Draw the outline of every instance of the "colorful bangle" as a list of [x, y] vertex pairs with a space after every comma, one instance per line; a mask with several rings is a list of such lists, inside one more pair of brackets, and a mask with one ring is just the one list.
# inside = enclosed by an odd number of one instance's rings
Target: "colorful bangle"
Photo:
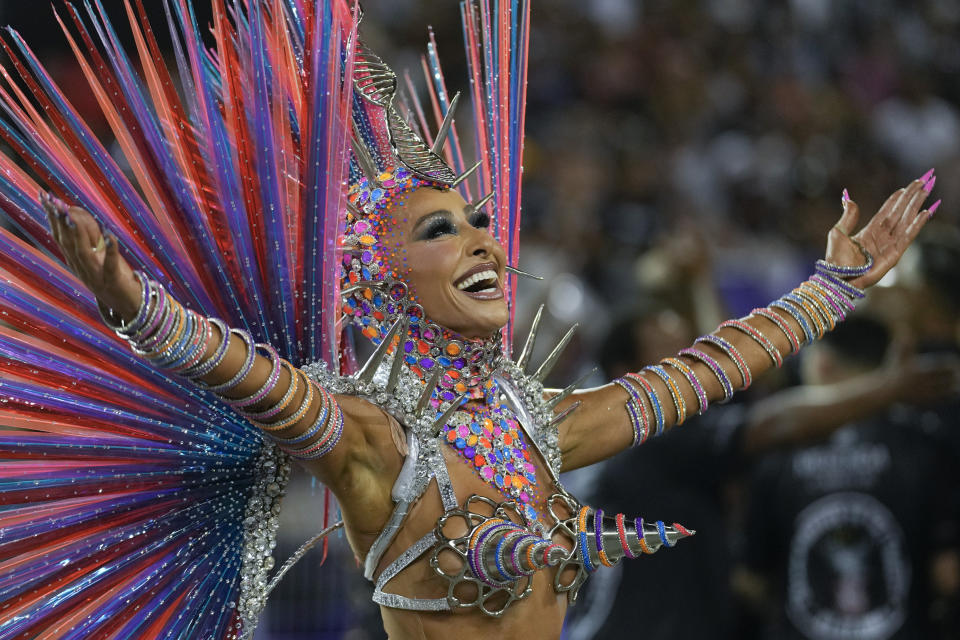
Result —
[[142, 341], [137, 342], [134, 351], [140, 355], [144, 355], [155, 352], [155, 347], [167, 341], [172, 333], [176, 328], [179, 318], [181, 306], [171, 298], [167, 297], [168, 304], [164, 305], [163, 315], [159, 320], [158, 328]]
[[208, 319], [211, 325], [216, 326], [220, 332], [220, 342], [215, 352], [210, 358], [199, 363], [193, 368], [182, 371], [180, 375], [193, 379], [200, 378], [208, 374], [218, 367], [225, 358], [228, 351], [229, 343], [229, 337], [235, 331], [227, 327], [225, 322], [218, 318], [210, 317]]
[[856, 300], [864, 298], [865, 294], [864, 290], [842, 279], [824, 272], [818, 272], [815, 275], [831, 283], [833, 287], [840, 291], [851, 300]]
[[321, 458], [328, 454], [334, 449], [341, 439], [343, 431], [343, 417], [335, 402], [332, 407], [333, 415], [329, 418], [331, 425], [320, 441], [305, 449], [297, 450], [283, 449], [294, 458], [304, 460], [312, 460]]
[[785, 312], [795, 319], [801, 327], [805, 340], [804, 344], [809, 344], [815, 341], [816, 337], [808, 322], [801, 312], [791, 305], [786, 303], [783, 299], [779, 299], [770, 303], [769, 307], [779, 309]]
[[721, 337], [714, 334], [706, 334], [696, 339], [695, 344], [700, 343], [709, 343], [722, 350], [727, 357], [732, 361], [742, 377], [742, 389], [748, 389], [752, 382], [752, 376], [748, 364], [739, 351], [728, 341]]
[[734, 390], [731, 381], [719, 363], [707, 354], [700, 350], [692, 347], [680, 350], [679, 355], [686, 356], [699, 361], [706, 365], [712, 372], [720, 384], [724, 392], [724, 398], [719, 402], [723, 403], [728, 402], [733, 396]]
[[317, 435], [326, 422], [332, 398], [323, 388], [318, 385], [314, 388], [319, 392], [321, 406], [317, 416], [313, 423], [305, 432], [298, 436], [291, 438], [280, 438], [269, 433], [267, 434], [282, 446], [290, 446], [303, 443], [309, 440]]
[[168, 369], [171, 363], [180, 360], [184, 352], [195, 338], [195, 333], [199, 324], [199, 315], [182, 307], [180, 324], [176, 334], [168, 344], [157, 352], [151, 359], [155, 367], [163, 369]]
[[869, 272], [874, 263], [873, 258], [870, 254], [861, 247], [860, 249], [866, 260], [865, 265], [855, 266], [849, 266], [832, 264], [822, 259], [816, 261], [815, 268], [817, 272], [826, 273], [841, 278], [850, 278], [862, 276]]
[[584, 568], [589, 572], [593, 573], [596, 569], [590, 559], [587, 544], [586, 517], [590, 507], [582, 506], [578, 518], [578, 535], [581, 551], [581, 556], [584, 564]]
[[244, 417], [254, 422], [258, 423], [267, 421], [282, 412], [292, 401], [300, 387], [300, 381], [303, 374], [297, 370], [286, 360], [281, 360], [281, 365], [289, 372], [290, 382], [283, 398], [274, 406], [262, 412], [244, 412]]
[[251, 421], [254, 425], [267, 432], [278, 432], [288, 428], [303, 418], [306, 414], [313, 401], [314, 389], [322, 389], [309, 378], [306, 378], [307, 388], [300, 406], [295, 413], [288, 417], [277, 423], [264, 423], [252, 420]]
[[196, 379], [195, 383], [201, 388], [218, 394], [231, 388], [242, 382], [252, 369], [255, 361], [256, 353], [256, 347], [253, 339], [250, 333], [242, 329], [232, 329], [230, 333], [238, 335], [245, 344], [247, 352], [245, 360], [242, 366], [231, 379], [221, 384], [210, 386]]
[[609, 560], [603, 546], [603, 531], [602, 526], [603, 522], [603, 512], [601, 509], [597, 509], [594, 514], [595, 543], [600, 561], [604, 566], [611, 567], [615, 566]]
[[203, 357], [208, 347], [213, 334], [212, 326], [208, 318], [202, 316], [198, 316], [200, 323], [193, 342], [189, 345], [184, 355], [180, 360], [173, 363], [169, 367], [172, 373], [179, 375], [195, 366]]
[[821, 300], [816, 297], [811, 295], [801, 287], [797, 287], [790, 293], [806, 303], [806, 308], [812, 308], [818, 318], [818, 324], [824, 328], [821, 336], [835, 327], [835, 318], [829, 307]]
[[675, 543], [673, 544], [670, 543], [666, 535], [664, 522], [659, 520], [656, 523], [659, 536], [663, 545], [669, 548], [675, 546]]
[[680, 425], [686, 420], [686, 408], [684, 399], [677, 383], [666, 371], [661, 365], [652, 365], [644, 368], [644, 370], [649, 370], [661, 379], [667, 388], [675, 407], [676, 418], [675, 427]]
[[734, 319], [725, 321], [719, 325], [719, 329], [728, 328], [735, 329], [747, 335], [763, 348], [771, 359], [775, 367], [781, 367], [783, 363], [783, 358], [776, 346], [764, 335], [757, 329], [742, 319]]
[[640, 517], [634, 520], [634, 522], [639, 544], [643, 553], [648, 555], [654, 553], [646, 543], [644, 533], [644, 519]]
[[257, 391], [248, 396], [241, 398], [225, 398], [226, 403], [236, 409], [242, 409], [249, 406], [255, 405], [264, 399], [275, 387], [280, 378], [281, 366], [281, 359], [275, 348], [268, 344], [264, 343], [257, 343], [254, 348], [266, 350], [271, 361], [271, 372], [265, 381]]
[[821, 338], [826, 332], [826, 326], [822, 322], [817, 313], [810, 307], [808, 303], [791, 292], [781, 296], [780, 301], [790, 306], [792, 305], [800, 314], [801, 316], [805, 314], [813, 326], [813, 332], [814, 340]]
[[656, 428], [655, 435], [659, 436], [665, 428], [665, 417], [659, 397], [651, 384], [641, 375], [634, 373], [629, 373], [624, 376], [626, 379], [637, 383], [646, 395], [652, 407], [655, 418], [655, 424]]
[[137, 344], [153, 334], [163, 323], [164, 319], [170, 310], [170, 298], [162, 286], [152, 281], [148, 281], [151, 287], [151, 297], [156, 299], [151, 310], [142, 328], [136, 332], [125, 337], [133, 344]]
[[649, 431], [649, 418], [643, 401], [639, 393], [633, 385], [621, 377], [613, 382], [626, 391], [628, 395], [628, 399], [625, 406], [633, 428], [634, 434], [633, 441], [631, 446], [636, 446], [643, 443], [647, 438]]
[[631, 559], [636, 557], [630, 548], [627, 540], [623, 513], [618, 513], [616, 516], [616, 523], [620, 542], [626, 556]]
[[688, 382], [698, 398], [698, 415], [703, 413], [707, 409], [709, 405], [707, 394], [692, 368], [678, 358], [674, 357], [668, 357], [661, 360], [662, 364], [668, 365], [679, 371]]
[[843, 298], [817, 281], [811, 279], [802, 283], [799, 287], [800, 290], [810, 296], [817, 298], [833, 317], [834, 323], [839, 322], [844, 320], [849, 311], [843, 304], [839, 302], [838, 298]]
[[810, 285], [817, 286], [832, 300], [840, 307], [842, 307], [844, 318], [855, 309], [855, 305], [851, 299], [832, 281], [817, 274], [815, 274], [807, 281]]
[[801, 344], [799, 338], [786, 321], [778, 314], [766, 308], [756, 308], [752, 310], [752, 314], [759, 317], [763, 317], [778, 327], [787, 338], [791, 346], [791, 353], [795, 353], [799, 351]]

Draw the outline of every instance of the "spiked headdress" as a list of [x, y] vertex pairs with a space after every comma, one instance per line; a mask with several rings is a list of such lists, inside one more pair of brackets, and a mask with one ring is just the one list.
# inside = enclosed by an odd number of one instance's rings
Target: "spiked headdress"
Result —
[[[379, 346], [388, 336], [396, 345], [388, 345], [387, 350], [399, 349], [400, 357], [420, 379], [439, 385], [434, 404], [451, 401], [463, 393], [482, 394], [482, 385], [499, 362], [502, 342], [501, 333], [483, 340], [469, 340], [431, 322], [386, 254], [380, 240], [385, 230], [386, 213], [408, 193], [424, 187], [445, 190], [461, 186], [483, 163], [478, 162], [459, 175], [442, 157], [445, 144], [452, 131], [459, 93], [451, 99], [433, 142], [429, 146], [401, 114], [400, 110], [411, 113], [412, 109], [397, 104], [397, 76], [372, 50], [359, 42], [354, 70], [354, 91], [360, 99], [354, 101], [352, 138], [353, 160], [342, 246], [344, 250], [341, 291], [344, 301], [343, 311], [368, 339]], [[495, 196], [491, 192], [467, 207], [480, 210]]]

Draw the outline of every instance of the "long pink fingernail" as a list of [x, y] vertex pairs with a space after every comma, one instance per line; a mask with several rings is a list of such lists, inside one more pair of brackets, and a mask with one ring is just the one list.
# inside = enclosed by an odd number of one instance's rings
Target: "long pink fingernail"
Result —
[[842, 192], [842, 197], [841, 201], [844, 206], [850, 201], [850, 197], [847, 189], [845, 187]]
[[923, 190], [929, 194], [933, 189], [936, 182], [936, 175], [924, 185]]
[[920, 181], [924, 183], [927, 183], [933, 175], [936, 169], [932, 168], [931, 169], [922, 176], [921, 175]]
[[942, 201], [942, 199], [938, 199], [928, 210], [928, 215], [932, 216], [938, 208], [940, 205]]

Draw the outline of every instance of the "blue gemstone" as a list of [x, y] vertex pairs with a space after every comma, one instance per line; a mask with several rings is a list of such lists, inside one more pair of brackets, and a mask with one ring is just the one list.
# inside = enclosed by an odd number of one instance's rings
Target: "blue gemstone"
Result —
[[459, 449], [464, 449], [466, 446], [466, 441], [462, 438], [457, 438], [455, 442], [455, 446]]
[[437, 357], [437, 361], [441, 366], [446, 367], [450, 367], [452, 362], [451, 359], [444, 356]]
[[501, 474], [497, 474], [494, 479], [495, 479], [497, 486], [502, 487], [504, 486], [504, 479], [502, 475]]
[[471, 433], [478, 435], [482, 434], [482, 427], [476, 422], [472, 422], [470, 425], [470, 429]]
[[536, 475], [528, 472], [524, 474], [527, 479], [532, 483], [536, 483]]
[[363, 277], [364, 280], [370, 280], [371, 278], [371, 274], [369, 270], [365, 265], [361, 269], [361, 273]]
[[374, 202], [379, 201], [385, 195], [385, 191], [380, 188], [376, 188], [371, 193], [371, 197]]
[[412, 365], [417, 363], [417, 358], [409, 355], [404, 358], [406, 362], [407, 363]]

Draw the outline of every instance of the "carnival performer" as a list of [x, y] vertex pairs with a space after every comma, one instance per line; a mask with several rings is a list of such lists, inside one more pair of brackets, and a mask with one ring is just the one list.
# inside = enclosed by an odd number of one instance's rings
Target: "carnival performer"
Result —
[[[250, 637], [275, 579], [268, 580], [277, 513], [290, 457], [323, 482], [338, 499], [349, 543], [371, 581], [390, 638], [447, 638], [453, 633], [558, 639], [566, 609], [590, 572], [675, 544], [692, 530], [582, 505], [561, 486], [558, 474], [609, 458], [704, 411], [834, 327], [897, 261], [940, 203], [923, 208], [936, 180], [932, 171], [895, 192], [858, 231], [859, 207], [844, 192], [843, 211], [809, 280], [747, 318], [727, 321], [680, 353], [597, 389], [550, 391], [542, 383], [571, 334], [539, 366], [527, 368], [538, 322], [515, 361], [507, 357], [516, 269], [523, 102], [528, 6], [522, 2], [496, 16], [485, 1], [462, 4], [470, 59], [489, 63], [472, 67], [479, 164], [467, 169], [451, 122], [456, 101], [435, 85], [439, 132], [431, 141], [418, 103], [403, 104], [393, 70], [355, 38], [357, 18], [346, 3], [258, 0], [226, 8], [214, 0], [214, 52], [206, 53], [186, 1], [169, 2], [185, 105], [172, 90], [139, 2], [128, 8], [146, 81], [139, 83], [102, 12], [89, 8], [101, 50], [72, 6], [67, 10], [88, 54], [70, 39], [135, 176], [130, 182], [91, 136], [21, 42], [14, 38], [29, 65], [18, 67], [41, 111], [16, 91], [1, 96], [15, 123], [2, 133], [52, 193], [7, 159], [4, 210], [47, 255], [8, 234], [3, 234], [3, 309], [14, 328], [2, 331], [4, 404], [0, 452], [17, 463], [1, 474], [0, 494], [11, 507], [0, 520], [0, 637], [190, 638]], [[349, 326], [375, 346], [372, 357], [354, 367]], [[513, 45], [491, 53], [492, 42]]]

